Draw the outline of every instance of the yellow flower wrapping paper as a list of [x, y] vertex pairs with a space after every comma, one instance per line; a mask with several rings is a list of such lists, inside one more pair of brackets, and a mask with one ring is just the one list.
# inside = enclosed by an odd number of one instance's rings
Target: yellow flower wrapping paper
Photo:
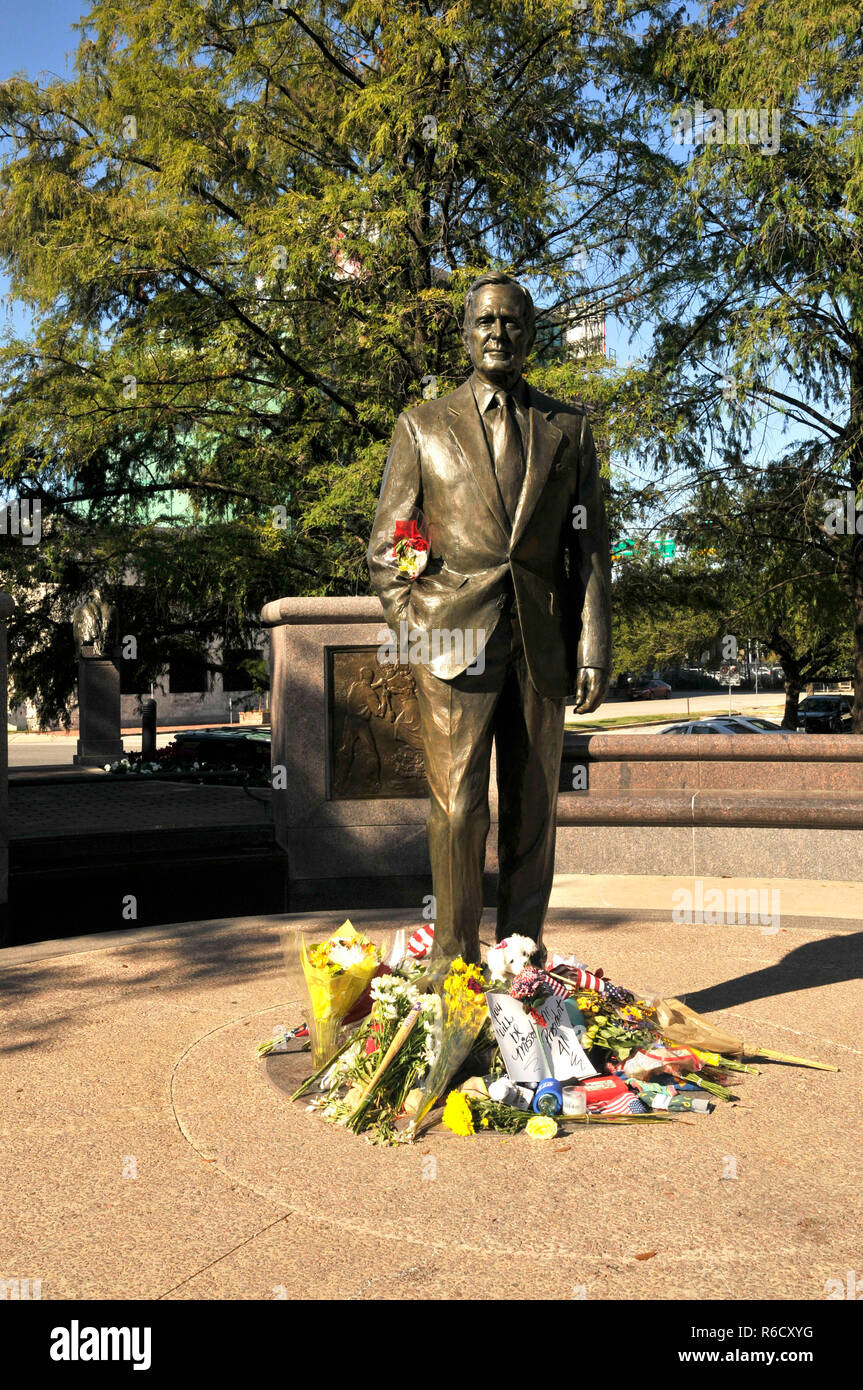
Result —
[[300, 957], [315, 1022], [343, 1018], [369, 985], [379, 963], [378, 956], [371, 943], [347, 920], [322, 946], [311, 948], [315, 956], [326, 958], [333, 947], [341, 944], [347, 947], [358, 947], [362, 952], [362, 959], [337, 971], [330, 965], [317, 965], [312, 963], [304, 939], [300, 945]]

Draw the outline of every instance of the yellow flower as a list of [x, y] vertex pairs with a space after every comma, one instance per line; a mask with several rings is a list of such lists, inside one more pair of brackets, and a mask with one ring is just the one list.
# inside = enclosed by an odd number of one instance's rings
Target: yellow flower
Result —
[[455, 1134], [462, 1136], [473, 1135], [475, 1131], [470, 1105], [466, 1097], [459, 1092], [453, 1091], [448, 1095], [445, 1105], [442, 1119], [442, 1123]]
[[446, 1023], [454, 1025], [479, 1028], [487, 1013], [487, 1008], [481, 972], [477, 966], [466, 963], [458, 957], [451, 965], [443, 984]]
[[526, 1132], [530, 1138], [545, 1139], [555, 1138], [558, 1132], [558, 1127], [556, 1122], [552, 1117], [543, 1115], [534, 1115], [527, 1121]]
[[595, 992], [590, 991], [579, 994], [576, 999], [576, 1006], [582, 1013], [587, 1012], [593, 1012], [599, 1008], [599, 995]]

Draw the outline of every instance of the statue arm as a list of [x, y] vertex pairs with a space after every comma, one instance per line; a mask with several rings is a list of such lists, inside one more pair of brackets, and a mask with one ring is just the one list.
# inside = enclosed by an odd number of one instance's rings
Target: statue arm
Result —
[[578, 673], [576, 696], [577, 707], [587, 712], [601, 702], [606, 692], [611, 672], [611, 569], [607, 520], [598, 460], [591, 429], [585, 413], [582, 423], [580, 442], [579, 490], [576, 501], [586, 509], [586, 524], [584, 528], [572, 530], [570, 542], [570, 573], [577, 579], [578, 591], [584, 595], [581, 616], [581, 630], [577, 658]]
[[381, 599], [387, 623], [397, 632], [400, 619], [406, 619], [410, 600], [411, 581], [398, 570], [391, 557], [396, 521], [406, 519], [413, 508], [422, 506], [422, 487], [418, 443], [405, 413], [397, 420], [383, 477], [379, 501], [367, 553], [367, 559], [372, 587]]

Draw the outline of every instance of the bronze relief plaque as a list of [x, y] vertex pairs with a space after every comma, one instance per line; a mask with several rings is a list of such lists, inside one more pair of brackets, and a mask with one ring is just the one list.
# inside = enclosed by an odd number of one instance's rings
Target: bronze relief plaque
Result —
[[328, 718], [327, 777], [329, 799], [353, 799], [423, 797], [428, 795], [421, 738], [419, 709], [413, 675], [409, 665], [380, 663], [376, 646], [326, 647], [325, 652], [325, 684]]

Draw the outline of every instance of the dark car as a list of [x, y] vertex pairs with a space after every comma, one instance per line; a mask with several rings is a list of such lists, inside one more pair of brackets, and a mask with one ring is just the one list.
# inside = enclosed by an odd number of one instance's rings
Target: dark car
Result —
[[799, 705], [797, 715], [798, 726], [810, 733], [832, 733], [849, 732], [852, 724], [852, 709], [851, 702], [848, 698], [836, 695], [815, 695], [806, 697]]
[[672, 693], [672, 687], [659, 679], [652, 679], [641, 683], [631, 691], [630, 699], [668, 699]]
[[214, 728], [181, 732], [175, 735], [171, 761], [186, 763], [200, 762], [211, 768], [232, 767], [242, 770], [268, 770], [270, 762], [270, 728], [256, 728], [242, 729], [235, 726], [231, 728]]

